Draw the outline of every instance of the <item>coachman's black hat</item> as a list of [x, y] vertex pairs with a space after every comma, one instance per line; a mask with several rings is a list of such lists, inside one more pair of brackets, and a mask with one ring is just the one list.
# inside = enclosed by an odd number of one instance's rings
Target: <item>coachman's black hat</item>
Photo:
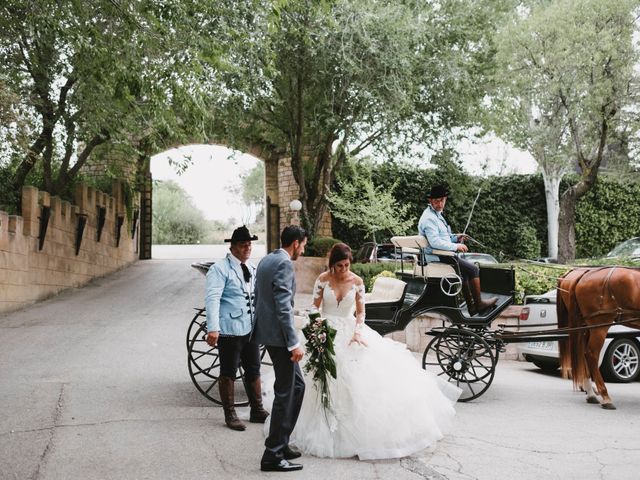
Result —
[[259, 239], [256, 235], [251, 235], [247, 227], [243, 225], [242, 227], [239, 227], [234, 230], [230, 239], [225, 239], [224, 242], [233, 242], [254, 241]]
[[427, 194], [427, 198], [437, 198], [448, 197], [450, 193], [448, 189], [445, 185], [434, 185], [436, 186], [432, 186], [431, 191]]

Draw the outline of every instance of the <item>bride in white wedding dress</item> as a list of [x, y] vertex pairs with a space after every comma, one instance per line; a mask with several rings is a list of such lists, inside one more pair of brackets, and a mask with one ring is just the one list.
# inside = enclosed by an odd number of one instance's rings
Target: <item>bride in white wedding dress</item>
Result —
[[310, 374], [305, 374], [306, 390], [301, 410], [290, 442], [308, 455], [333, 458], [358, 456], [361, 460], [404, 457], [435, 444], [451, 426], [455, 412], [453, 406], [460, 394], [460, 390], [425, 371], [405, 345], [383, 337], [365, 325], [364, 288], [362, 279], [350, 271], [351, 251], [346, 244], [337, 244], [331, 250], [329, 262], [330, 270], [319, 276], [314, 285], [314, 305], [321, 309], [321, 313], [337, 331], [334, 343], [337, 368], [337, 379], [329, 378], [331, 408], [325, 415], [318, 390]]

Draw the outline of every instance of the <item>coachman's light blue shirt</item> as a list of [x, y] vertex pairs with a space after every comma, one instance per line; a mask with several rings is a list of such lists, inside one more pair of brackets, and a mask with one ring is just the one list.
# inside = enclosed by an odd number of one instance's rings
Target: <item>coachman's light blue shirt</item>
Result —
[[457, 235], [453, 234], [450, 227], [441, 213], [436, 211], [429, 205], [424, 211], [420, 218], [418, 226], [419, 233], [427, 238], [430, 247], [425, 249], [425, 253], [431, 254], [433, 249], [449, 251], [456, 251], [457, 247]]
[[205, 303], [208, 332], [219, 331], [221, 336], [241, 336], [249, 334], [252, 330], [254, 318], [254, 305], [255, 267], [247, 262], [246, 264], [252, 274], [250, 282], [245, 282], [240, 261], [229, 252], [225, 259], [212, 265], [206, 276], [206, 286]]

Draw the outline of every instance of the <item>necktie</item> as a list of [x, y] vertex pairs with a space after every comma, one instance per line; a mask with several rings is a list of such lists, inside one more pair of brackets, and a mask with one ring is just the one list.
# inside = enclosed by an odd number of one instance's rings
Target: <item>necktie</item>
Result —
[[245, 282], [250, 282], [252, 276], [250, 271], [247, 266], [243, 263], [241, 263], [241, 267], [242, 269]]

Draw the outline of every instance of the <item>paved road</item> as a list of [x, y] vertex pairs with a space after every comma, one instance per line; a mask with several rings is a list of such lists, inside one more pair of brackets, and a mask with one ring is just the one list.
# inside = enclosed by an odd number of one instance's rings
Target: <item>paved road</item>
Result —
[[[0, 318], [0, 479], [218, 479], [275, 477], [279, 474], [261, 474], [258, 469], [263, 439], [260, 426], [251, 424], [245, 433], [232, 432], [223, 426], [222, 409], [208, 402], [195, 390], [186, 373], [184, 334], [194, 306], [201, 304], [204, 287], [203, 277], [189, 266], [192, 258], [146, 260], [75, 291], [67, 292], [27, 309]], [[572, 391], [569, 381], [543, 374], [523, 362], [500, 361], [493, 386], [479, 400], [457, 406], [458, 415], [454, 429], [432, 452], [426, 451], [402, 460], [362, 462], [353, 459], [333, 460], [305, 457], [303, 472], [288, 474], [288, 478], [439, 479], [637, 479], [640, 465], [640, 385], [609, 385], [618, 410], [609, 412], [583, 402], [583, 395]]]

